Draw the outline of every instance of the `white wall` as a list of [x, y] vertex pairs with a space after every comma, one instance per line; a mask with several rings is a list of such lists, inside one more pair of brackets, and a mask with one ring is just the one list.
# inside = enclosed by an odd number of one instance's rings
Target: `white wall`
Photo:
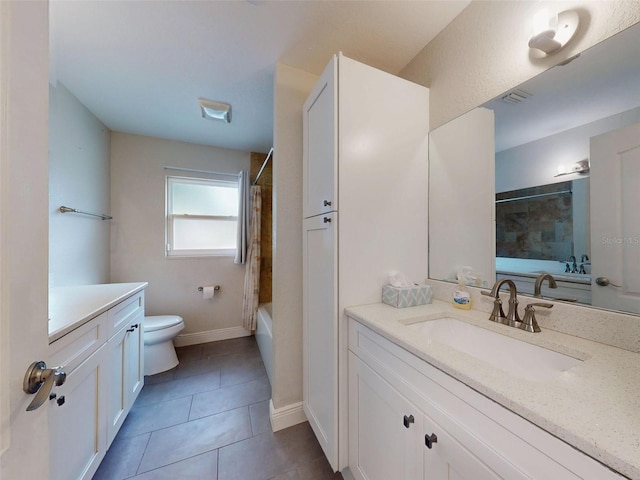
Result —
[[61, 214], [58, 209], [62, 205], [89, 212], [109, 213], [110, 208], [109, 179], [110, 131], [59, 82], [54, 86], [50, 86], [49, 135], [49, 287], [103, 283], [109, 282], [109, 234], [110, 222], [94, 217], [70, 213]]
[[[111, 239], [111, 282], [148, 281], [149, 285], [145, 294], [147, 315], [176, 314], [184, 317], [185, 329], [178, 339], [178, 343], [198, 343], [245, 334], [241, 319], [245, 266], [233, 264], [233, 257], [165, 258], [165, 179], [167, 174], [175, 175], [180, 172], [164, 170], [165, 166], [178, 167], [235, 174], [242, 170], [249, 170], [251, 153], [214, 147], [197, 145], [148, 137], [112, 132], [111, 139], [111, 212], [113, 216]], [[204, 300], [196, 288], [216, 284], [221, 285], [221, 290], [212, 300]]]
[[309, 73], [281, 64], [277, 64], [274, 81], [274, 120], [273, 211], [273, 350], [274, 354], [273, 367], [272, 401], [276, 409], [302, 401], [302, 117], [302, 106], [318, 77]]
[[[430, 109], [431, 129], [435, 128], [529, 79], [561, 61], [571, 57], [595, 44], [640, 21], [640, 8], [637, 0], [570, 0], [561, 1], [474, 1], [457, 17], [402, 70], [400, 75], [417, 83], [430, 87]], [[581, 25], [576, 36], [562, 51], [547, 58], [538, 58], [528, 47], [533, 15], [547, 5], [552, 12], [574, 8], [579, 12]]]

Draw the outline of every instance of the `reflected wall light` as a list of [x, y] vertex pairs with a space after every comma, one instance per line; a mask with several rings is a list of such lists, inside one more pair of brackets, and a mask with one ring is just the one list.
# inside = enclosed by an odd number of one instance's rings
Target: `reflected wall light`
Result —
[[230, 123], [231, 119], [231, 105], [220, 102], [208, 100], [200, 98], [198, 101], [201, 109], [202, 117], [206, 119], [213, 120], [221, 120]]
[[547, 55], [555, 53], [567, 44], [576, 33], [579, 25], [579, 17], [577, 12], [573, 10], [562, 11], [556, 15], [549, 14], [548, 9], [543, 9], [534, 16], [533, 23], [534, 34], [529, 41], [529, 47], [540, 50]]
[[577, 162], [571, 165], [567, 168], [563, 165], [558, 166], [557, 173], [554, 177], [557, 177], [565, 175], [574, 174], [587, 174], [590, 170], [589, 159], [585, 159]]

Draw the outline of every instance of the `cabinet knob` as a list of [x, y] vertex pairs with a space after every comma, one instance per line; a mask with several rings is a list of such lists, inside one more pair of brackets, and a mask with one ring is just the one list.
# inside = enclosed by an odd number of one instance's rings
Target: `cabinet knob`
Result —
[[65, 402], [65, 396], [59, 396], [56, 401], [58, 405], [58, 406], [62, 406]]
[[408, 415], [404, 415], [403, 422], [405, 428], [409, 428], [411, 424], [415, 422], [414, 416], [412, 415], [406, 416]]
[[324, 200], [323, 203], [324, 206], [331, 206], [332, 204], [332, 202], [328, 200]]
[[133, 323], [132, 328], [137, 329], [139, 326], [139, 324], [134, 324]]
[[332, 219], [329, 217], [324, 217], [323, 220], [324, 223], [331, 223]]
[[437, 435], [434, 433], [430, 434], [432, 435], [425, 435], [425, 444], [427, 447], [427, 448], [431, 449], [434, 443], [437, 443]]

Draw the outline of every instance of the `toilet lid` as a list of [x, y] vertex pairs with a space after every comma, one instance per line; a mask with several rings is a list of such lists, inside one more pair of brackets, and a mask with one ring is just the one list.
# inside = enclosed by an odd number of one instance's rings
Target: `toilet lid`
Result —
[[146, 316], [144, 322], [144, 332], [150, 332], [162, 329], [167, 328], [180, 324], [183, 320], [180, 316], [174, 315], [163, 315], [159, 316]]

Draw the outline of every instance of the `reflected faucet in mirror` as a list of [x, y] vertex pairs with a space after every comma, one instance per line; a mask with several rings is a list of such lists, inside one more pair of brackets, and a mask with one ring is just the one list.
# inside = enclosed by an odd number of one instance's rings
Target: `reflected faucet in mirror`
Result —
[[548, 284], [550, 289], [556, 289], [557, 285], [553, 276], [547, 273], [544, 273], [539, 275], [536, 279], [534, 287], [534, 297], [538, 298], [542, 298], [541, 289], [543, 283], [545, 279], [548, 280]]

